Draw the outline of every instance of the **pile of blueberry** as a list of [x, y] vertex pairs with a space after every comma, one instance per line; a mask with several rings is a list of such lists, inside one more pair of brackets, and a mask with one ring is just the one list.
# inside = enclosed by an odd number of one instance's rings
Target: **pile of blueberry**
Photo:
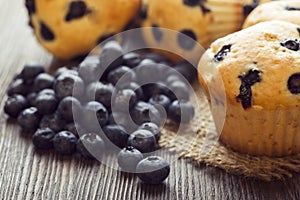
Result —
[[[158, 141], [160, 137], [160, 131], [167, 118], [177, 123], [187, 123], [194, 117], [194, 109], [189, 100], [189, 91], [188, 82], [192, 82], [197, 77], [197, 72], [193, 66], [185, 61], [173, 64], [168, 61], [163, 55], [148, 51], [140, 51], [125, 53], [122, 47], [115, 41], [110, 41], [104, 45], [100, 54], [88, 56], [78, 67], [63, 67], [58, 69], [53, 76], [45, 72], [45, 68], [38, 64], [27, 64], [20, 73], [14, 77], [7, 90], [8, 99], [5, 104], [4, 111], [10, 118], [16, 118], [24, 133], [31, 133], [33, 143], [37, 149], [53, 149], [60, 154], [72, 154], [76, 152], [87, 158], [91, 158], [105, 155], [110, 146], [119, 147], [118, 164], [123, 171], [137, 173], [140, 179], [146, 183], [155, 184], [162, 182], [169, 175], [170, 167], [166, 160], [150, 153], [158, 148]], [[96, 119], [96, 123], [91, 122]]]

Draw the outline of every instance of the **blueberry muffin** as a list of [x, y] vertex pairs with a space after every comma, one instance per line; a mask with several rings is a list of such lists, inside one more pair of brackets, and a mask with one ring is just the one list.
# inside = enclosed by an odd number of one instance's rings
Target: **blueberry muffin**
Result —
[[57, 57], [63, 59], [68, 59], [83, 55], [87, 53], [100, 42], [106, 38], [123, 30], [129, 23], [139, 12], [140, 4], [140, 0], [86, 0], [35, 0], [26, 0], [26, 5], [30, 18], [30, 23], [40, 44]]
[[[238, 0], [210, 0], [204, 1], [174, 0], [164, 0], [163, 5], [161, 0], [143, 0], [141, 9], [142, 27], [154, 27], [144, 29], [143, 34], [147, 43], [151, 46], [165, 48], [188, 59], [195, 58], [195, 55], [199, 55], [199, 48], [197, 48], [196, 42], [200, 43], [203, 47], [208, 47], [211, 42], [220, 37], [237, 30], [241, 27], [243, 14], [242, 11], [242, 3]], [[185, 37], [192, 38], [189, 40]]]
[[259, 6], [251, 12], [251, 14], [247, 17], [245, 22], [243, 26], [245, 28], [251, 26], [260, 22], [272, 20], [280, 20], [289, 22], [294, 23], [300, 25], [300, 1], [298, 0], [286, 0], [284, 1], [276, 1], [263, 4]]
[[217, 129], [220, 134], [221, 141], [237, 151], [254, 155], [282, 156], [300, 153], [300, 57], [300, 26], [290, 23], [282, 21], [270, 21], [263, 22], [216, 40], [201, 58], [199, 65], [199, 79], [208, 96]]

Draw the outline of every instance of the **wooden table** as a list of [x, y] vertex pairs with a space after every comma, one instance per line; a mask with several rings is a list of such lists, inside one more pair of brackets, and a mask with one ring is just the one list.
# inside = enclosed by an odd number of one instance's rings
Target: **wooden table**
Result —
[[[21, 135], [18, 126], [7, 122], [2, 110], [6, 98], [5, 91], [14, 74], [20, 71], [24, 63], [35, 60], [49, 66], [52, 57], [43, 50], [36, 41], [31, 30], [27, 25], [28, 18], [24, 8], [22, 0], [0, 0], [0, 7], [0, 53], [0, 86], [1, 111], [0, 128], [0, 199], [102, 199], [124, 199], [128, 200], [137, 199], [210, 199], [300, 199], [300, 174], [284, 182], [274, 182], [268, 183], [228, 174], [221, 170], [210, 167], [196, 167], [185, 159], [177, 160], [172, 163], [170, 176], [164, 184], [156, 186], [149, 186], [140, 183], [137, 177], [117, 171], [96, 162], [83, 160], [77, 157], [60, 156], [53, 153], [40, 153], [35, 150], [29, 138]], [[164, 156], [169, 157], [176, 156], [166, 152]]]

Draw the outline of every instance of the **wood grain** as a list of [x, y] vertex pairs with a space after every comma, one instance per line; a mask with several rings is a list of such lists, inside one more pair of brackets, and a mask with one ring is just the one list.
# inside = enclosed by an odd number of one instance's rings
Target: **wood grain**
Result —
[[241, 199], [300, 199], [300, 176], [296, 174], [295, 178], [281, 182], [274, 182], [268, 183], [228, 174], [218, 169], [204, 166], [196, 167], [187, 160], [176, 159], [176, 155], [167, 152], [163, 152], [164, 157], [175, 160], [171, 165], [171, 174], [164, 184], [156, 186], [145, 185], [139, 182], [136, 176], [120, 172], [95, 161], [88, 161], [76, 156], [71, 157], [58, 155], [51, 152], [42, 152], [36, 151], [31, 143], [30, 137], [21, 134], [18, 127], [11, 122], [7, 122], [6, 117], [3, 113], [2, 109], [6, 99], [5, 92], [8, 84], [15, 73], [19, 72], [24, 64], [33, 60], [48, 65], [53, 58], [40, 47], [33, 36], [31, 29], [27, 25], [27, 17], [24, 7], [24, 1], [14, 0], [7, 1], [1, 0], [0, 5], [0, 81], [0, 104], [1, 108], [0, 129], [0, 199], [106, 199], [141, 199], [145, 200], [160, 199]]

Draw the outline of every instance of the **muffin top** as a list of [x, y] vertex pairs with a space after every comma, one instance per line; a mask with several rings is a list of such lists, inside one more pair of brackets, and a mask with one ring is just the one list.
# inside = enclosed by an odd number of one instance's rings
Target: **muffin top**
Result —
[[274, 20], [280, 20], [289, 22], [294, 23], [300, 25], [300, 1], [298, 0], [286, 0], [284, 1], [279, 1], [269, 2], [261, 5], [254, 9], [247, 18], [243, 26], [245, 28], [251, 26], [260, 22]]
[[209, 87], [211, 95], [221, 102], [224, 94], [217, 75], [220, 75], [225, 89], [226, 101], [232, 105], [242, 106], [245, 110], [253, 107], [269, 109], [274, 109], [279, 106], [287, 107], [288, 106], [300, 106], [300, 31], [300, 26], [291, 23], [280, 21], [271, 21], [267, 22], [263, 22], [227, 36], [216, 40], [204, 54], [201, 59], [199, 65], [199, 75], [200, 81], [205, 88]]

